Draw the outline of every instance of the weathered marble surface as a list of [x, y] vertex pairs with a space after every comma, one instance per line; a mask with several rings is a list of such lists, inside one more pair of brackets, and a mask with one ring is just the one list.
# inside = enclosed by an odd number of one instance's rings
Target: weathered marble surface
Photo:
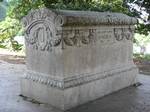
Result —
[[63, 110], [82, 104], [100, 97], [131, 85], [136, 83], [136, 76], [138, 73], [137, 67], [134, 64], [132, 58], [132, 43], [134, 31], [134, 25], [137, 21], [135, 18], [129, 17], [123, 14], [115, 13], [106, 13], [83, 11], [67, 11], [49, 10], [44, 8], [36, 10], [30, 12], [23, 20], [25, 31], [26, 46], [27, 62], [27, 72], [21, 80], [21, 90], [23, 95], [30, 97], [45, 103], [48, 103]]

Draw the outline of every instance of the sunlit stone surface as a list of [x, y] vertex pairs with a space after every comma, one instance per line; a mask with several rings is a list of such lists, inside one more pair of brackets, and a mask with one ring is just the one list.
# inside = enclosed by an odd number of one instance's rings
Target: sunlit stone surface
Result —
[[25, 75], [21, 80], [21, 91], [23, 95], [34, 99], [41, 102], [50, 104], [62, 110], [66, 110], [76, 106], [96, 99], [108, 94], [136, 83], [136, 79], [138, 72], [137, 68], [134, 64], [132, 58], [132, 43], [134, 31], [134, 25], [137, 21], [136, 19], [123, 14], [117, 13], [106, 13], [83, 11], [63, 11], [49, 10], [44, 8], [36, 10], [30, 12], [23, 20], [25, 31], [27, 63], [27, 71]]

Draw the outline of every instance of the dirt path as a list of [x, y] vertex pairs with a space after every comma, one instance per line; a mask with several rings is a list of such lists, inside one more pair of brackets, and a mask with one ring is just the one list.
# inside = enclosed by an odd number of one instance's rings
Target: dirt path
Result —
[[12, 55], [0, 54], [0, 60], [2, 60], [9, 63], [14, 64], [25, 64], [25, 56], [22, 56]]

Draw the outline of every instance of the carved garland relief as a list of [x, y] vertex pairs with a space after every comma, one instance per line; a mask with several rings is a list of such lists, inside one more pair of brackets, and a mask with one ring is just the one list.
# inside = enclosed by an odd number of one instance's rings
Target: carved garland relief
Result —
[[35, 49], [51, 51], [53, 46], [54, 47], [59, 46], [61, 44], [63, 44], [69, 46], [81, 46], [81, 44], [86, 44], [95, 43], [96, 41], [96, 29], [78, 30], [80, 29], [68, 30], [63, 30], [65, 31], [57, 30], [57, 32], [53, 24], [43, 20], [39, 20], [37, 21], [32, 23], [27, 29], [25, 33], [25, 37], [27, 45], [29, 45], [33, 47]]
[[[52, 22], [48, 20], [37, 20], [33, 22], [28, 26], [26, 31], [25, 33], [25, 37], [27, 45], [31, 46], [35, 49], [45, 51], [51, 51], [53, 47], [59, 46], [61, 43], [63, 49], [65, 45], [68, 46], [81, 46], [82, 44], [86, 45], [89, 44], [93, 44], [99, 41], [102, 42], [107, 40], [107, 42], [110, 41], [111, 36], [113, 33], [113, 31], [103, 31], [95, 29], [77, 29], [65, 30], [61, 30], [61, 26], [60, 29], [56, 27], [56, 24], [53, 23], [55, 23], [59, 24], [60, 27], [62, 23], [63, 25], [63, 21], [60, 16], [59, 18], [58, 15], [55, 19], [56, 22]], [[114, 35], [117, 41], [120, 41], [124, 39], [125, 38], [128, 40], [132, 40], [133, 34], [134, 31], [130, 28], [114, 28]]]
[[65, 45], [70, 46], [81, 46], [81, 44], [88, 44], [92, 43], [90, 44], [94, 43], [94, 42], [96, 39], [96, 29], [92, 29], [82, 30], [77, 29], [73, 30], [67, 30], [62, 32], [62, 40], [64, 41]]
[[120, 41], [124, 39], [124, 38], [128, 40], [132, 40], [134, 32], [134, 30], [130, 28], [114, 28], [114, 34], [117, 41]]

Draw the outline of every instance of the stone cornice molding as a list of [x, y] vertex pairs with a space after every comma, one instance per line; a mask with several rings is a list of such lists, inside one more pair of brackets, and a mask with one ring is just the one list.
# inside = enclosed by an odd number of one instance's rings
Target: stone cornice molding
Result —
[[47, 19], [45, 18], [50, 17], [50, 19], [54, 19], [54, 22], [57, 23], [62, 26], [73, 25], [81, 26], [82, 25], [103, 25], [101, 24], [108, 25], [132, 25], [137, 23], [138, 22], [136, 18], [130, 17], [124, 14], [120, 13], [103, 12], [87, 11], [81, 11], [63, 10], [50, 10], [46, 8], [40, 8], [42, 9], [38, 9], [30, 11], [28, 15], [27, 16], [23, 18], [23, 22], [25, 26], [31, 21], [35, 19]]

